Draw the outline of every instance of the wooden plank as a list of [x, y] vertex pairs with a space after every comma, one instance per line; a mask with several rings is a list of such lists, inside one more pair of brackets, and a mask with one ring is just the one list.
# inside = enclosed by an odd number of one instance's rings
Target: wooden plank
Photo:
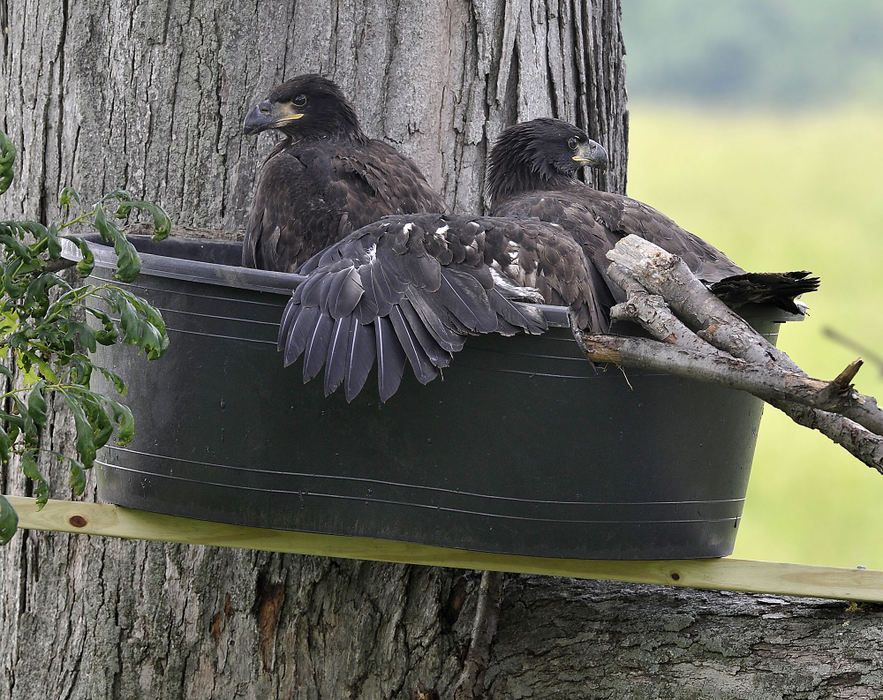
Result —
[[111, 505], [50, 500], [39, 512], [33, 498], [6, 496], [19, 514], [19, 526], [23, 528], [200, 545], [207, 545], [423, 565], [671, 585], [710, 589], [883, 602], [883, 571], [815, 566], [725, 558], [721, 559], [637, 561], [583, 560], [493, 554], [378, 539], [338, 536], [237, 526], [163, 515]]

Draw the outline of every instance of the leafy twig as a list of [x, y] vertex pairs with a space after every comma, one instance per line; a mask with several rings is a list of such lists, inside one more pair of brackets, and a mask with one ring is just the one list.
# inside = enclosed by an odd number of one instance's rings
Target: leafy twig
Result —
[[[131, 343], [151, 359], [161, 356], [169, 344], [161, 314], [141, 298], [114, 284], [72, 286], [55, 273], [74, 264], [61, 258], [61, 237], [72, 242], [83, 255], [75, 270], [80, 279], [92, 273], [94, 257], [83, 239], [63, 232], [76, 225], [90, 225], [114, 249], [118, 259], [116, 279], [130, 283], [140, 271], [140, 257], [113, 219], [126, 219], [132, 211], [146, 212], [152, 218], [155, 241], [168, 236], [172, 224], [163, 210], [153, 203], [137, 200], [123, 190], [114, 190], [84, 212], [80, 195], [73, 188], [65, 187], [59, 196], [61, 208], [68, 211], [75, 202], [80, 212], [69, 220], [46, 225], [32, 221], [0, 221], [0, 357], [0, 373], [19, 385], [4, 394], [8, 409], [0, 412], [0, 463], [7, 464], [17, 455], [24, 474], [34, 482], [38, 503], [46, 503], [50, 487], [38, 470], [37, 457], [42, 451], [63, 459], [70, 465], [71, 485], [77, 496], [85, 489], [85, 471], [93, 465], [97, 451], [116, 433], [118, 444], [126, 444], [135, 433], [132, 412], [120, 402], [90, 390], [90, 376], [97, 371], [109, 379], [122, 396], [127, 391], [123, 380], [108, 369], [93, 364], [90, 355], [100, 345]], [[49, 451], [42, 447], [42, 433], [49, 420], [47, 396], [58, 394], [73, 417], [76, 433], [75, 456]], [[0, 131], [0, 194], [12, 181], [15, 149]], [[15, 532], [18, 518], [6, 499], [0, 494], [0, 544], [5, 544]], [[84, 311], [92, 324], [82, 321]], [[49, 294], [58, 287], [54, 300]]]

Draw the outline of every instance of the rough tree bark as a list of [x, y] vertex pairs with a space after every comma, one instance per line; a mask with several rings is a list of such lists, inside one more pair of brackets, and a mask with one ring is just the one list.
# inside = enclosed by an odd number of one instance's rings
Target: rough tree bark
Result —
[[[1, 202], [4, 217], [52, 215], [59, 186], [71, 183], [90, 197], [117, 185], [162, 203], [177, 223], [241, 228], [260, 159], [270, 143], [243, 139], [239, 128], [253, 98], [283, 78], [313, 69], [337, 80], [356, 103], [367, 132], [396, 144], [415, 158], [458, 211], [477, 210], [487, 145], [505, 124], [549, 113], [585, 126], [613, 155], [612, 167], [599, 186], [624, 191], [627, 126], [618, 0], [591, 0], [586, 3], [418, 0], [380, 3], [162, 3], [35, 0], [27, 4], [0, 0], [0, 74], [3, 126], [21, 151], [18, 180]], [[479, 576], [472, 572], [22, 532], [0, 554], [0, 696], [13, 698], [450, 697], [469, 644]], [[872, 608], [529, 577], [506, 579], [498, 632], [480, 693], [493, 697], [682, 697], [713, 696], [868, 697], [880, 685], [881, 612]], [[65, 449], [72, 427], [62, 417], [49, 429], [52, 448]], [[15, 468], [0, 473], [0, 491], [21, 494], [27, 490]], [[57, 485], [66, 480], [58, 465], [43, 463]]]

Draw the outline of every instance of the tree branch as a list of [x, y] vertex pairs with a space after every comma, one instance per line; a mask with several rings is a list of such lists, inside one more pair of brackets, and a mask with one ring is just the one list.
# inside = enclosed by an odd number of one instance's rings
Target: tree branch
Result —
[[[793, 382], [795, 377], [809, 378], [805, 372], [784, 353], [754, 331], [751, 326], [719, 300], [692, 273], [681, 259], [636, 236], [630, 235], [621, 240], [606, 256], [613, 261], [608, 274], [630, 295], [628, 301], [613, 308], [611, 317], [635, 321], [666, 344], [676, 343], [722, 362], [727, 358], [720, 351], [772, 373], [792, 376], [785, 382]], [[799, 404], [775, 391], [759, 396], [784, 412], [797, 423], [820, 431], [869, 466], [883, 474], [883, 415], [874, 398], [857, 393], [850, 384], [861, 364], [856, 360], [832, 382], [824, 382], [812, 400]], [[666, 312], [647, 291], [662, 298], [685, 325]], [[603, 351], [596, 346], [596, 358], [612, 356], [610, 347]], [[703, 347], [699, 338], [718, 348]], [[689, 328], [696, 329], [697, 340], [693, 338]], [[735, 386], [736, 378], [725, 385]]]
[[[662, 371], [692, 379], [709, 382], [748, 392], [768, 402], [796, 402], [802, 405], [826, 411], [851, 414], [859, 422], [875, 432], [883, 433], [883, 415], [879, 410], [868, 411], [865, 405], [852, 402], [839, 383], [840, 377], [830, 382], [786, 372], [770, 372], [767, 368], [713, 351], [702, 349], [698, 350], [655, 340], [625, 336], [591, 335], [578, 333], [577, 339], [588, 358], [595, 362], [613, 362], [624, 366]], [[853, 368], [854, 362], [844, 372]]]

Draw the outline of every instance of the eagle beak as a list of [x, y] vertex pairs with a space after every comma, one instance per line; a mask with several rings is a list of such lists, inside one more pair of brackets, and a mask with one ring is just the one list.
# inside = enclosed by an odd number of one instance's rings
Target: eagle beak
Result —
[[572, 157], [574, 161], [583, 166], [587, 166], [600, 169], [606, 169], [608, 162], [608, 155], [605, 149], [598, 143], [590, 139], [587, 143], [581, 145], [576, 155]]
[[272, 128], [279, 128], [288, 122], [302, 118], [304, 114], [300, 112], [290, 103], [273, 103], [268, 100], [264, 100], [255, 107], [247, 116], [244, 123], [243, 130], [246, 135], [253, 135]]

